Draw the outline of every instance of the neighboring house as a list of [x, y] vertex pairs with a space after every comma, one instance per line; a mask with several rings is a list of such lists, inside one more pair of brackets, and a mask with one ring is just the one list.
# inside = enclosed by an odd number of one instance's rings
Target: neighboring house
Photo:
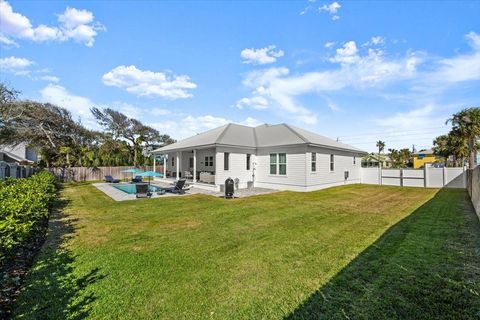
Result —
[[433, 150], [429, 149], [430, 150], [422, 150], [413, 154], [413, 165], [414, 169], [423, 168], [425, 164], [442, 163], [445, 161], [445, 158], [438, 156], [434, 154]]
[[228, 124], [154, 150], [153, 154], [166, 156], [165, 177], [188, 177], [199, 186], [219, 191], [228, 177], [234, 179], [238, 188], [246, 188], [251, 186], [284, 190], [309, 191], [347, 183], [360, 183], [361, 157], [365, 152], [353, 147], [305, 130], [285, 124], [271, 125], [266, 124], [255, 127], [251, 127], [235, 124]]
[[362, 157], [362, 167], [378, 167], [381, 165], [382, 168], [388, 168], [392, 167], [392, 162], [389, 156], [383, 154], [379, 154], [371, 153]]
[[4, 161], [10, 163], [27, 164], [37, 162], [38, 158], [36, 151], [32, 148], [28, 147], [23, 143], [16, 146], [17, 147], [12, 147], [0, 146], [0, 161]]

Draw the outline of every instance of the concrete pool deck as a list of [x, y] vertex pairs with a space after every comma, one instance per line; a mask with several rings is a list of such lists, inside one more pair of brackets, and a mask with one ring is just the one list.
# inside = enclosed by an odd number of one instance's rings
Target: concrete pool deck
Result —
[[[96, 183], [91, 184], [103, 192], [111, 198], [116, 201], [141, 200], [137, 198], [135, 194], [129, 194], [114, 187], [114, 185], [125, 185], [128, 183], [111, 184], [113, 183]], [[152, 198], [178, 197], [187, 196], [195, 194], [201, 194], [210, 195], [216, 197], [222, 197], [224, 194], [220, 192], [209, 191], [193, 186], [183, 195], [179, 194], [166, 193], [163, 195], [158, 195], [154, 192], [151, 197]], [[257, 195], [273, 193], [274, 192], [279, 192], [276, 190], [261, 188], [253, 188], [249, 189], [241, 189], [235, 190], [235, 197], [242, 198]], [[173, 184], [155, 181], [152, 185], [160, 187], [171, 187]]]

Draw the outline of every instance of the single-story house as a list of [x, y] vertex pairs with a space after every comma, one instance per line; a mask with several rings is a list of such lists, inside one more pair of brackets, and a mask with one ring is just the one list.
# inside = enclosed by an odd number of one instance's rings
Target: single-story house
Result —
[[285, 124], [270, 125], [266, 124], [255, 127], [251, 127], [230, 123], [152, 151], [155, 157], [160, 156], [164, 159], [164, 179], [182, 177], [186, 178], [199, 187], [221, 190], [227, 178], [232, 178], [238, 188], [258, 187], [282, 190], [309, 191], [340, 185], [360, 182], [361, 156], [366, 153], [356, 148], [303, 129]]

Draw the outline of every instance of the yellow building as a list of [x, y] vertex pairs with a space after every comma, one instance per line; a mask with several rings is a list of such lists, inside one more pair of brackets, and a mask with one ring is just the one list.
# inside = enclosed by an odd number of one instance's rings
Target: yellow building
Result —
[[439, 156], [436, 156], [432, 150], [423, 150], [413, 154], [413, 165], [414, 169], [423, 168], [425, 164], [439, 163], [443, 163], [444, 162], [444, 158]]

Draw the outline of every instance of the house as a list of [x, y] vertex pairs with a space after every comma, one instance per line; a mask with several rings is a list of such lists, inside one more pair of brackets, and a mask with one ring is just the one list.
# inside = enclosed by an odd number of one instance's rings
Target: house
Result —
[[443, 157], [435, 155], [433, 151], [434, 150], [428, 149], [430, 150], [422, 150], [418, 152], [416, 152], [412, 154], [413, 160], [413, 165], [414, 169], [423, 168], [425, 164], [442, 163], [446, 160]]
[[31, 164], [37, 161], [38, 157], [36, 151], [32, 148], [28, 147], [26, 144], [22, 143], [14, 147], [0, 146], [0, 161], [11, 163], [26, 164]]
[[389, 156], [388, 155], [371, 153], [369, 154], [364, 156], [361, 161], [362, 167], [377, 167], [381, 166], [383, 168], [388, 168], [392, 167], [392, 162]]
[[310, 191], [348, 183], [360, 183], [361, 157], [365, 152], [356, 148], [314, 133], [286, 124], [271, 125], [267, 124], [251, 127], [231, 123], [154, 150], [152, 154], [165, 157], [164, 179], [180, 177], [184, 177], [200, 188], [210, 188], [214, 190], [221, 190], [227, 178], [233, 178], [237, 188], [259, 187], [283, 190]]

